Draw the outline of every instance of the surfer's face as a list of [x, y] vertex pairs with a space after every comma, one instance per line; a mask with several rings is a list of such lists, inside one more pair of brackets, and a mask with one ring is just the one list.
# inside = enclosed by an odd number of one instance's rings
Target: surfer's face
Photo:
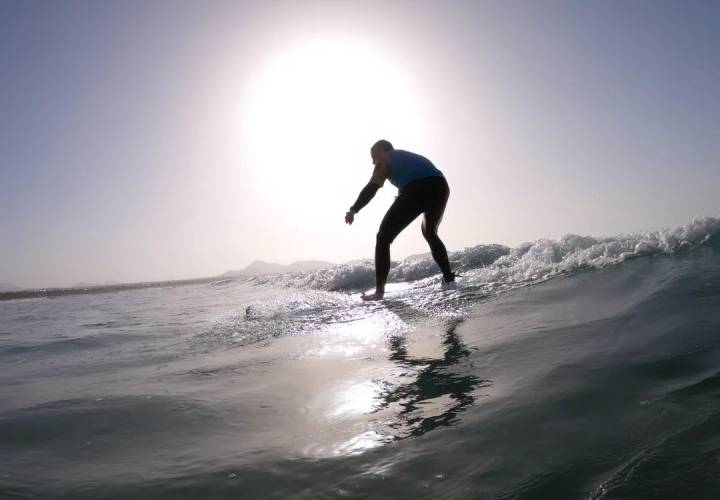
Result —
[[376, 150], [371, 152], [372, 161], [375, 166], [381, 165], [385, 165], [385, 164], [387, 160], [387, 152], [382, 150]]

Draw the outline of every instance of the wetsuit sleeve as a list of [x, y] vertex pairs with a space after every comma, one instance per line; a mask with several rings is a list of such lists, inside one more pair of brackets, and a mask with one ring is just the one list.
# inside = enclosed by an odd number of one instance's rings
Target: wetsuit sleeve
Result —
[[363, 188], [358, 197], [356, 202], [349, 208], [356, 213], [360, 210], [370, 202], [377, 192], [379, 186], [371, 181]]
[[388, 177], [388, 171], [387, 166], [383, 165], [377, 165], [374, 170], [370, 182], [377, 185], [378, 187], [382, 187], [385, 181]]

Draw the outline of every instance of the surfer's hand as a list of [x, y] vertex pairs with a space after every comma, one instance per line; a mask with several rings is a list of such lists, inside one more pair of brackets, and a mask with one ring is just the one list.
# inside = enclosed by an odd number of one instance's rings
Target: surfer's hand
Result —
[[351, 210], [349, 210], [345, 215], [345, 222], [350, 225], [353, 223], [354, 219], [355, 212]]

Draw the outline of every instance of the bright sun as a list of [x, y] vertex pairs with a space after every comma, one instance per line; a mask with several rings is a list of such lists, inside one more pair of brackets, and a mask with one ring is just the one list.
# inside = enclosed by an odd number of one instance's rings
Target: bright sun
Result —
[[[425, 129], [422, 108], [415, 85], [398, 62], [392, 60], [380, 49], [358, 40], [336, 37], [311, 39], [288, 47], [268, 57], [264, 66], [253, 76], [243, 111], [243, 149], [256, 189], [274, 197], [282, 196], [291, 203], [298, 191], [304, 192], [305, 204], [309, 194], [323, 196], [327, 203], [327, 185], [348, 179], [348, 168], [364, 166], [363, 177], [369, 177], [372, 169], [368, 151], [373, 141], [379, 138], [388, 138], [400, 144], [413, 144], [420, 141]], [[349, 192], [342, 195], [347, 199]]]

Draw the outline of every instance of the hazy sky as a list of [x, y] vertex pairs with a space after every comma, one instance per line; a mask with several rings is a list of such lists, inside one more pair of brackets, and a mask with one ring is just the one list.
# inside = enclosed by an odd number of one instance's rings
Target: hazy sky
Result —
[[[720, 215], [720, 1], [538, 1], [336, 2], [24, 1], [0, 0], [0, 281], [26, 286], [62, 286], [82, 281], [170, 279], [210, 275], [245, 266], [254, 259], [284, 262], [301, 259], [341, 261], [371, 256], [380, 219], [396, 193], [388, 183], [349, 228], [342, 217], [372, 173], [368, 147], [379, 137], [429, 157], [447, 175], [452, 193], [440, 233], [451, 251], [480, 243], [511, 244], [569, 233], [608, 235], [686, 223], [695, 215]], [[393, 258], [428, 251], [416, 221], [392, 246]]]

